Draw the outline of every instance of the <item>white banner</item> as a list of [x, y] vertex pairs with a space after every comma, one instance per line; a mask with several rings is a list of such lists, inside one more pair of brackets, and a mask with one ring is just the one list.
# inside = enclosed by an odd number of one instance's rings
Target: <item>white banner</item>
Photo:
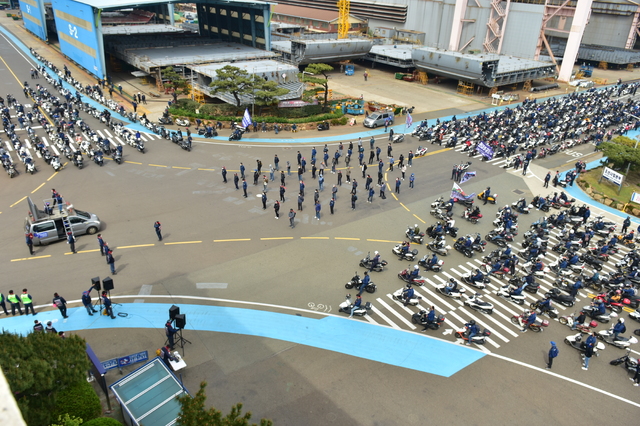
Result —
[[604, 167], [603, 174], [602, 176], [608, 180], [618, 185], [622, 185], [623, 175], [607, 167]]

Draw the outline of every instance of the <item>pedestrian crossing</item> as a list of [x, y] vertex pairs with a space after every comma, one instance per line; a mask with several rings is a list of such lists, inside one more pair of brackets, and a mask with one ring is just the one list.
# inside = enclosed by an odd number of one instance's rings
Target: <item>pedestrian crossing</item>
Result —
[[[96, 132], [100, 137], [108, 139], [113, 147], [116, 148], [119, 144], [125, 146], [128, 144], [119, 137], [114, 135], [107, 129], [96, 130]], [[61, 155], [60, 148], [50, 139], [49, 134], [45, 136], [39, 136], [42, 142], [50, 151], [56, 155]], [[81, 143], [85, 141], [93, 142], [85, 135], [80, 133], [80, 137], [76, 137], [69, 145], [72, 151], [76, 151]], [[145, 133], [141, 132], [141, 139], [145, 142], [162, 139], [162, 136], [151, 133]], [[28, 138], [23, 138], [21, 142], [31, 157], [31, 150], [35, 150]], [[11, 142], [5, 140], [2, 144], [4, 145], [5, 149], [8, 153], [16, 152], [15, 148]], [[42, 155], [37, 151], [35, 151], [38, 158], [42, 158]], [[38, 127], [31, 127], [34, 129]]]
[[[511, 322], [513, 316], [521, 315], [525, 309], [529, 309], [531, 303], [544, 298], [545, 293], [552, 289], [557, 276], [552, 272], [541, 278], [536, 278], [536, 284], [541, 286], [536, 294], [524, 291], [525, 301], [523, 305], [518, 305], [501, 297], [496, 294], [501, 287], [508, 285], [508, 279], [501, 279], [490, 275], [490, 280], [485, 289], [478, 289], [468, 285], [461, 280], [462, 276], [472, 272], [483, 265], [482, 254], [476, 253], [476, 258], [466, 259], [461, 263], [444, 268], [438, 273], [423, 274], [425, 281], [424, 286], [413, 286], [415, 293], [422, 298], [418, 306], [404, 306], [402, 302], [393, 299], [392, 292], [405, 286], [404, 281], [398, 279], [393, 285], [385, 286], [389, 293], [379, 294], [381, 289], [380, 280], [376, 280], [378, 284], [378, 291], [372, 295], [376, 298], [371, 301], [373, 307], [369, 314], [362, 318], [373, 324], [419, 332], [423, 326], [414, 324], [411, 320], [413, 314], [434, 306], [437, 314], [444, 314], [446, 319], [439, 330], [428, 330], [424, 333], [455, 340], [453, 332], [464, 329], [464, 324], [473, 319], [481, 329], [485, 328], [491, 331], [485, 345], [475, 345], [478, 349], [488, 353], [512, 341], [521, 335], [521, 327]], [[593, 291], [584, 288], [579, 291], [573, 307], [566, 307], [552, 300], [552, 306], [559, 311], [559, 317], [577, 312], [591, 303], [589, 295]], [[482, 294], [484, 300], [494, 305], [493, 314], [489, 315], [478, 312], [463, 304], [465, 300], [476, 293]], [[447, 283], [450, 278], [454, 278], [465, 291], [461, 300], [450, 298], [435, 291], [436, 286]], [[558, 260], [561, 256], [550, 249], [560, 241], [558, 229], [554, 229], [549, 232], [548, 251], [543, 261], [546, 267]], [[630, 251], [626, 248], [618, 246], [618, 253], [610, 255], [608, 262], [604, 264], [600, 274], [616, 271], [615, 265]], [[518, 241], [510, 244], [514, 253], [524, 250]], [[563, 327], [543, 314], [538, 317], [551, 321], [550, 327]], [[591, 276], [594, 272], [586, 265], [584, 275]], [[387, 273], [394, 274], [392, 266]], [[387, 278], [386, 272], [379, 276]], [[493, 250], [489, 247], [486, 254]]]

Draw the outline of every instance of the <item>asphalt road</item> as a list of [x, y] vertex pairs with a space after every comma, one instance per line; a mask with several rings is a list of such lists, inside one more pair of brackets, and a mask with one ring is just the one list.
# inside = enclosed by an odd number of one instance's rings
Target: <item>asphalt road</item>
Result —
[[[102, 234], [115, 253], [117, 273], [113, 295], [183, 295], [262, 303], [252, 308], [285, 311], [269, 304], [305, 309], [322, 305], [336, 311], [345, 294], [344, 284], [352, 276], [364, 254], [378, 249], [389, 262], [388, 271], [373, 276], [379, 292], [364, 296], [403, 330], [407, 326], [377, 302], [380, 297], [399, 315], [410, 318], [385, 295], [403, 286], [395, 274], [408, 265], [390, 254], [394, 242], [402, 241], [406, 227], [418, 222], [423, 229], [433, 221], [428, 208], [433, 199], [449, 193], [451, 166], [469, 158], [431, 144], [428, 156], [415, 160], [408, 173], [416, 173], [416, 188], [410, 191], [407, 178], [397, 201], [387, 189], [387, 199], [367, 203], [360, 173], [358, 208], [352, 212], [346, 184], [339, 189], [335, 215], [329, 215], [328, 202], [336, 176], [326, 172], [322, 219], [313, 220], [311, 193], [318, 183], [305, 174], [307, 198], [295, 229], [289, 229], [287, 218], [274, 219], [272, 204], [278, 197], [278, 179], [269, 185], [267, 210], [263, 210], [259, 197], [262, 187], [249, 184], [248, 199], [220, 178], [220, 168], [226, 165], [231, 177], [242, 161], [250, 171], [260, 158], [266, 170], [275, 155], [294, 164], [297, 149], [309, 159], [311, 146], [292, 145], [275, 147], [198, 143], [190, 154], [171, 143], [150, 136], [145, 155], [124, 146], [124, 165], [107, 160], [102, 168], [90, 162], [82, 171], [69, 164], [58, 174], [37, 157], [38, 174], [22, 174], [0, 186], [0, 256], [6, 281], [1, 290], [28, 288], [38, 304], [46, 304], [55, 290], [70, 300], [78, 299], [94, 276], [107, 276], [109, 271], [94, 236], [79, 236], [75, 256], [63, 242], [37, 248], [32, 259], [23, 241], [23, 223], [27, 209], [24, 197], [29, 196], [39, 206], [53, 187], [78, 208], [97, 214], [103, 222]], [[491, 354], [449, 378], [432, 375], [282, 341], [222, 333], [193, 332], [185, 350], [189, 368], [182, 374], [187, 388], [194, 391], [201, 380], [209, 381], [209, 401], [221, 409], [241, 400], [256, 416], [272, 418], [278, 425], [362, 424], [366, 425], [419, 424], [436, 421], [458, 424], [539, 424], [540, 420], [553, 423], [610, 422], [612, 412], [618, 421], [631, 422], [637, 417], [638, 407], [595, 391], [595, 387], [638, 403], [638, 394], [620, 369], [607, 364], [622, 351], [609, 347], [588, 372], [581, 370], [577, 352], [563, 344], [552, 373], [542, 370], [550, 339], [561, 343], [570, 330], [554, 322], [542, 335], [527, 334], [512, 336], [503, 326], [488, 322], [509, 341], [496, 340], [500, 347], [486, 346]], [[163, 338], [161, 324], [152, 332], [142, 323], [140, 329], [81, 332], [103, 359], [143, 350], [154, 351]], [[487, 186], [499, 194], [500, 206], [532, 195], [524, 178], [495, 165], [472, 160], [477, 177], [462, 186], [467, 192], [479, 192]], [[23, 98], [19, 83], [33, 65], [9, 45], [0, 45], [2, 91]], [[553, 170], [592, 150], [584, 145], [575, 150], [576, 156], [561, 154], [535, 163]], [[297, 178], [287, 177], [287, 201], [282, 205], [281, 216], [296, 206]], [[492, 228], [486, 219], [476, 226], [457, 220], [462, 232], [485, 232]], [[454, 252], [445, 259], [445, 268], [462, 266], [468, 260]], [[393, 149], [396, 154], [417, 148], [418, 142], [410, 138]], [[157, 219], [163, 224], [164, 241], [158, 242], [152, 226]], [[481, 206], [486, 218], [492, 220], [499, 206]], [[521, 218], [521, 234], [539, 214]], [[385, 175], [390, 184], [401, 174], [396, 170]], [[104, 129], [97, 121], [84, 117], [93, 129]], [[433, 335], [453, 342], [453, 337], [437, 331]], [[390, 325], [374, 314], [370, 317], [382, 326]], [[353, 345], [367, 344], [354, 335]], [[418, 248], [420, 257], [427, 253], [424, 246]], [[388, 141], [381, 135], [383, 151]], [[435, 274], [424, 274], [436, 282]]]

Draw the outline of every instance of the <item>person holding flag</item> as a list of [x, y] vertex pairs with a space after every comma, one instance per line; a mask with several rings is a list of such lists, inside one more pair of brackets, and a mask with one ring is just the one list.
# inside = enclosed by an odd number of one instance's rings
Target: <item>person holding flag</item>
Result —
[[411, 127], [412, 123], [413, 122], [412, 117], [410, 113], [407, 113], [406, 121], [407, 129]]

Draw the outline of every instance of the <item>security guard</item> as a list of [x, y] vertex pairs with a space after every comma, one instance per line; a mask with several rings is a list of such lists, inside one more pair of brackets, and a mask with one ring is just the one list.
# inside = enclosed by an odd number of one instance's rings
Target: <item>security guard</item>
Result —
[[28, 290], [25, 288], [20, 296], [20, 298], [24, 306], [25, 310], [25, 314], [28, 315], [29, 309], [30, 308], [32, 312], [32, 313], [35, 317], [36, 314], [33, 307], [33, 300], [30, 294], [28, 294]]
[[16, 295], [15, 295], [13, 290], [10, 290], [8, 294], [7, 298], [11, 305], [12, 313], [12, 315], [16, 315], [15, 314], [16, 307], [20, 315], [24, 315], [20, 307], [20, 301]]

